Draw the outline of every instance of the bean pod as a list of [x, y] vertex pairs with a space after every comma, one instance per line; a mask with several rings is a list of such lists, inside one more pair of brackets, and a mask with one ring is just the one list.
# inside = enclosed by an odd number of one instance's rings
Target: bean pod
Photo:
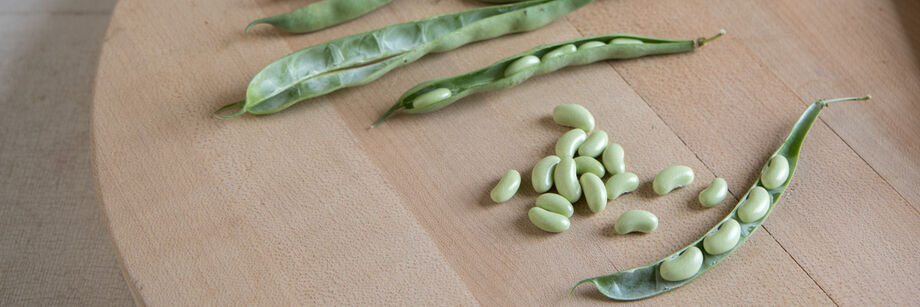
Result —
[[[396, 68], [415, 61], [428, 53], [448, 51], [473, 42], [489, 39], [513, 33], [528, 31], [541, 27], [564, 15], [592, 2], [594, 0], [533, 0], [512, 4], [480, 8], [392, 25], [366, 32], [348, 36], [298, 50], [268, 65], [254, 77], [247, 88], [245, 100], [229, 104], [221, 108], [217, 112], [240, 106], [239, 112], [221, 117], [227, 118], [239, 116], [247, 112], [254, 114], [269, 114], [281, 111], [298, 102], [345, 88], [369, 83]], [[440, 105], [440, 103], [431, 103], [428, 108]]]
[[246, 27], [246, 31], [258, 24], [270, 24], [282, 30], [292, 33], [304, 33], [316, 31], [352, 20], [368, 13], [391, 2], [393, 0], [323, 0], [305, 6], [293, 11], [279, 15], [255, 20]]
[[[852, 100], [869, 100], [870, 96], [820, 100], [810, 105], [797, 122], [785, 140], [772, 157], [783, 156], [788, 162], [789, 176], [782, 184], [767, 192], [771, 198], [764, 214], [754, 221], [749, 222], [739, 221], [739, 211], [745, 200], [740, 201], [727, 216], [703, 237], [662, 260], [646, 265], [627, 269], [622, 271], [586, 279], [577, 283], [576, 287], [583, 283], [591, 283], [604, 295], [615, 300], [638, 300], [661, 294], [685, 285], [718, 264], [740, 247], [768, 217], [787, 188], [797, 164], [801, 147], [807, 134], [823, 108], [830, 103]], [[697, 261], [694, 255], [687, 271], [676, 270], [671, 263], [668, 268], [663, 267], [664, 263], [689, 252], [695, 255], [696, 251], [705, 251], [700, 254], [700, 265], [691, 276], [687, 277]], [[730, 219], [739, 224], [739, 239], [734, 240], [734, 234], [725, 232], [731, 232]], [[749, 190], [749, 194], [756, 189], [764, 189], [762, 180], [758, 179]], [[760, 174], [765, 172], [770, 164], [766, 164]], [[706, 238], [710, 238], [709, 248], [706, 247]]]
[[[630, 59], [650, 55], [667, 54], [688, 52], [722, 35], [720, 34], [710, 38], [694, 40], [672, 40], [626, 34], [612, 34], [588, 37], [540, 46], [505, 59], [484, 68], [464, 74], [425, 82], [415, 86], [403, 94], [396, 103], [375, 122], [375, 126], [398, 110], [411, 114], [431, 112], [447, 106], [471, 94], [514, 87], [535, 76], [552, 72], [568, 66], [583, 65], [610, 59]], [[450, 89], [452, 96], [439, 102], [419, 108], [414, 107], [412, 102], [416, 97], [440, 88]], [[516, 70], [514, 74], [506, 74], [508, 67], [529, 56], [545, 59], [534, 65], [528, 65], [526, 69]], [[545, 57], [545, 55], [567, 45], [576, 45], [576, 51], [571, 53], [563, 53], [557, 56]], [[618, 38], [624, 38], [640, 41], [642, 44], [606, 44]], [[591, 130], [584, 126], [586, 132]]]

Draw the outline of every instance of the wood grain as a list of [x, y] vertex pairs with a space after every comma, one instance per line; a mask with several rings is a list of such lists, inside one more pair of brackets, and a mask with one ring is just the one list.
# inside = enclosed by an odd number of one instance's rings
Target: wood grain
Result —
[[[638, 304], [743, 304], [838, 305], [916, 303], [917, 284], [920, 219], [913, 189], [918, 184], [916, 123], [902, 123], [917, 107], [909, 102], [920, 90], [906, 86], [917, 77], [911, 32], [888, 20], [905, 7], [885, 6], [860, 16], [852, 13], [879, 5], [870, 1], [831, 3], [700, 1], [600, 1], [540, 30], [476, 44], [421, 59], [370, 84], [320, 97], [275, 115], [222, 120], [209, 117], [212, 109], [243, 96], [248, 79], [267, 63], [294, 50], [351, 33], [476, 6], [473, 1], [397, 1], [354, 22], [309, 35], [285, 36], [264, 27], [247, 36], [240, 29], [253, 18], [284, 12], [298, 4], [280, 1], [236, 1], [227, 3], [122, 0], [117, 7], [106, 40], [97, 81], [93, 127], [97, 178], [103, 210], [133, 289], [144, 303], [155, 305], [183, 303], [328, 305], [332, 304], [441, 305], [597, 305], [609, 303], [587, 285], [568, 295], [574, 281], [654, 261], [695, 240], [730, 210], [730, 204], [702, 211], [694, 197], [715, 175], [728, 179], [733, 196], [741, 194], [805, 107], [818, 98], [873, 93], [873, 102], [844, 104], [830, 108], [808, 137], [794, 182], [770, 220], [738, 253], [688, 286]], [[548, 113], [558, 103], [587, 105], [605, 131], [626, 149], [628, 167], [646, 183], [667, 164], [687, 164], [698, 172], [693, 186], [656, 198], [647, 183], [595, 216], [580, 206], [569, 231], [551, 236], [531, 226], [525, 215], [536, 195], [527, 188], [506, 204], [491, 204], [487, 193], [506, 169], [519, 169], [526, 178], [533, 163], [551, 152], [553, 141], [566, 130], [553, 124]], [[688, 39], [713, 34], [722, 27], [731, 34], [693, 53], [575, 67], [534, 79], [511, 90], [474, 95], [442, 111], [422, 116], [397, 116], [375, 129], [366, 127], [406, 89], [422, 81], [472, 70], [533, 46], [588, 35], [619, 32]], [[634, 207], [654, 211], [661, 219], [661, 228], [647, 236], [616, 236], [611, 229], [616, 215]], [[834, 21], [805, 18], [818, 10], [846, 16]]]

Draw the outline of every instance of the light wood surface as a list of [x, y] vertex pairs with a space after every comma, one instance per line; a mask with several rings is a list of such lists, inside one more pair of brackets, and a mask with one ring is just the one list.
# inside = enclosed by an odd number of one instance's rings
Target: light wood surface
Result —
[[[920, 146], [918, 50], [920, 5], [914, 1], [808, 1], [600, 0], [537, 31], [474, 44], [443, 54], [430, 55], [372, 83], [304, 102], [276, 115], [219, 120], [209, 114], [220, 105], [242, 98], [250, 78], [269, 62], [302, 47], [390, 24], [479, 6], [473, 1], [397, 1], [356, 21], [313, 34], [289, 36], [261, 27], [247, 36], [241, 30], [253, 18], [285, 12], [303, 3], [299, 1], [120, 1], [110, 24], [97, 78], [93, 128], [97, 183], [103, 210], [130, 285], [140, 302], [152, 305], [247, 304], [327, 305], [338, 304], [435, 305], [600, 305], [610, 303], [588, 285], [567, 294], [577, 280], [655, 261], [698, 238], [728, 211], [809, 103], [820, 98], [873, 94], [872, 102], [838, 104], [826, 110], [808, 137], [791, 187], [760, 231], [730, 258], [689, 285], [638, 305], [852, 305], [917, 304], [920, 291], [920, 210]], [[553, 124], [548, 113], [558, 103], [581, 103], [594, 113], [599, 126], [626, 149], [628, 167], [646, 183], [664, 166], [684, 163], [697, 171], [695, 184], [663, 197], [654, 197], [648, 184], [594, 216], [580, 205], [571, 230], [555, 236], [532, 227], [525, 216], [535, 197], [526, 179], [521, 193], [506, 204], [491, 204], [487, 193], [506, 169], [519, 169], [527, 178], [531, 165], [552, 151], [554, 140], [566, 130]], [[619, 32], [687, 39], [713, 34], [723, 27], [729, 35], [693, 53], [587, 65], [539, 77], [513, 89], [472, 96], [442, 111], [422, 116], [398, 115], [376, 129], [366, 127], [403, 92], [418, 82], [468, 71], [540, 44], [599, 34]], [[635, 207], [649, 210], [661, 217], [660, 229], [649, 235], [615, 236], [611, 225], [618, 214]], [[715, 176], [727, 178], [732, 196], [721, 207], [699, 210], [695, 195]]]

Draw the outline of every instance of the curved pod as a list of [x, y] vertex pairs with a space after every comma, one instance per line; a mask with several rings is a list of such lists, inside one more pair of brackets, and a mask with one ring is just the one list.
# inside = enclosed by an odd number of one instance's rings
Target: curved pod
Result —
[[652, 213], [644, 210], [629, 210], [620, 215], [616, 220], [614, 230], [619, 234], [625, 234], [635, 232], [649, 233], [657, 229], [658, 223], [658, 217]]
[[515, 195], [521, 183], [521, 175], [515, 170], [508, 170], [503, 176], [495, 187], [491, 190], [490, 196], [493, 201], [497, 203], [501, 203], [505, 202]]
[[[704, 248], [703, 237], [691, 243], [683, 249], [664, 259], [652, 263], [582, 280], [577, 283], [576, 287], [583, 283], [592, 283], [603, 295], [615, 300], [638, 300], [661, 294], [678, 288], [692, 281], [693, 277], [678, 281], [669, 281], [659, 278], [658, 272], [663, 262], [691, 248]], [[758, 220], [750, 223], [738, 221], [741, 228], [740, 238], [735, 246], [728, 251], [719, 255], [703, 254], [704, 260], [697, 276], [711, 269], [729, 256], [741, 246], [763, 223], [775, 207], [788, 185], [796, 167], [801, 149], [806, 136], [823, 108], [830, 103], [855, 100], [869, 100], [870, 96], [863, 97], [851, 97], [817, 101], [810, 105], [795, 124], [786, 138], [773, 155], [781, 155], [788, 159], [790, 174], [785, 184], [772, 191], [772, 200], [765, 215]], [[743, 202], [739, 202], [722, 222], [735, 218], [736, 214]], [[707, 233], [711, 234], [717, 231], [721, 222]], [[759, 186], [759, 179], [751, 187], [751, 191]]]
[[561, 136], [557, 141], [555, 148], [555, 154], [561, 158], [564, 157], [574, 157], [577, 150], [585, 141], [587, 137], [586, 133], [580, 129], [572, 129]]
[[557, 190], [561, 196], [565, 197], [568, 201], [573, 203], [580, 199], [582, 193], [576, 171], [576, 166], [573, 158], [568, 157], [564, 157], [554, 170], [554, 181]]
[[690, 184], [694, 179], [694, 171], [689, 167], [681, 165], [675, 165], [666, 168], [657, 174], [653, 182], [653, 190], [659, 195], [664, 195], [677, 188]]
[[549, 191], [552, 187], [554, 182], [553, 177], [553, 172], [561, 160], [558, 156], [550, 155], [540, 160], [533, 168], [531, 174], [531, 180], [534, 190], [538, 193], [543, 193]]
[[586, 173], [581, 176], [580, 181], [582, 190], [589, 208], [594, 213], [602, 212], [606, 208], [607, 200], [607, 193], [603, 182], [599, 177], [592, 173]]

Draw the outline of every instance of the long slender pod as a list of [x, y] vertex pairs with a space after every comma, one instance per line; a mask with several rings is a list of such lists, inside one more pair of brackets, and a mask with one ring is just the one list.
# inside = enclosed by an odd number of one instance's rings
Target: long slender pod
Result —
[[[528, 31], [541, 27], [564, 15], [592, 2], [594, 0], [531, 0], [526, 2], [475, 9], [388, 26], [367, 32], [348, 36], [299, 50], [268, 65], [254, 77], [248, 87], [245, 101], [237, 113], [223, 117], [235, 117], [247, 112], [255, 114], [268, 114], [278, 112], [298, 102], [344, 88], [361, 85], [373, 81], [395, 68], [415, 61], [428, 53], [448, 51], [473, 42], [489, 39], [512, 33]], [[239, 105], [235, 103], [227, 106]]]
[[[587, 37], [539, 46], [529, 50], [504, 59], [478, 70], [455, 76], [423, 82], [406, 91], [392, 107], [372, 125], [377, 125], [398, 110], [411, 114], [431, 112], [447, 106], [471, 94], [514, 87], [535, 76], [550, 73], [568, 66], [583, 65], [610, 59], [628, 59], [652, 55], [688, 52], [724, 34], [724, 30], [711, 38], [702, 38], [695, 40], [673, 40], [641, 36], [630, 34], [612, 34]], [[526, 60], [531, 60], [531, 65], [518, 70], [517, 66], [521, 66]]]
[[270, 24], [282, 30], [292, 33], [305, 33], [317, 31], [349, 21], [364, 15], [391, 2], [393, 0], [323, 0], [305, 6], [287, 13], [255, 20], [246, 27], [246, 31], [258, 24]]
[[685, 285], [715, 266], [736, 250], [761, 226], [786, 190], [797, 165], [800, 149], [808, 132], [825, 106], [834, 102], [858, 100], [869, 100], [871, 96], [820, 100], [811, 104], [796, 123], [784, 142], [764, 166], [759, 177], [730, 213], [704, 236], [677, 252], [657, 262], [579, 281], [575, 287], [584, 283], [592, 283], [604, 295], [615, 300], [638, 300], [658, 295]]

